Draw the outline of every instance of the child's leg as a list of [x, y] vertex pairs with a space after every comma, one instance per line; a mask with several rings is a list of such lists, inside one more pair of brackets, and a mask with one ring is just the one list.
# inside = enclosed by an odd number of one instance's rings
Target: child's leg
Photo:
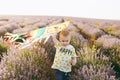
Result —
[[64, 74], [64, 73], [56, 69], [56, 80], [63, 80]]

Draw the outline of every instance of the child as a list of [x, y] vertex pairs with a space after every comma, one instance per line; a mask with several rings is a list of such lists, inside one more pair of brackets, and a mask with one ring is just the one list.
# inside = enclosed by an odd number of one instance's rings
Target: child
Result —
[[56, 36], [52, 36], [54, 44], [55, 44], [56, 52], [54, 60], [52, 67], [54, 70], [55, 68], [56, 74], [56, 80], [69, 80], [69, 73], [71, 72], [72, 64], [74, 66], [76, 64], [76, 60], [77, 54], [76, 56], [75, 50], [73, 46], [69, 44], [70, 42], [71, 36], [69, 32], [70, 31], [64, 30], [62, 30], [59, 34], [59, 42], [56, 38]]

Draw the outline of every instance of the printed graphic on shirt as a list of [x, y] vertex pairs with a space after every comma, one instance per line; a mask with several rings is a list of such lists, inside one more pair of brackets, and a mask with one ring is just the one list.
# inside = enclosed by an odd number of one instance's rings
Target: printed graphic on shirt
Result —
[[72, 53], [72, 51], [68, 49], [62, 48], [60, 48], [60, 52], [62, 53], [71, 55]]

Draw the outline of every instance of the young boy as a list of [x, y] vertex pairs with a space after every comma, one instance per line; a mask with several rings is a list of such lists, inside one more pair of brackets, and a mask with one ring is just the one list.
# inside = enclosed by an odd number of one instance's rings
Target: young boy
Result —
[[55, 68], [56, 74], [56, 80], [69, 80], [69, 73], [71, 72], [72, 64], [74, 66], [75, 65], [77, 60], [76, 61], [77, 54], [76, 56], [75, 50], [73, 46], [69, 44], [71, 39], [71, 35], [70, 35], [69, 31], [65, 30], [62, 30], [59, 34], [59, 41], [57, 40], [55, 35], [53, 36], [52, 37], [55, 45], [56, 51], [55, 57], [54, 60], [52, 67], [54, 70]]

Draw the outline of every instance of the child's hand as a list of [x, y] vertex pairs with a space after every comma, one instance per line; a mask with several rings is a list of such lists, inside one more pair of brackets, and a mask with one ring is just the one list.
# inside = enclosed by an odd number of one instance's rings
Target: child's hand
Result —
[[77, 61], [76, 58], [77, 57], [72, 57], [71, 63], [74, 67], [75, 66]]

